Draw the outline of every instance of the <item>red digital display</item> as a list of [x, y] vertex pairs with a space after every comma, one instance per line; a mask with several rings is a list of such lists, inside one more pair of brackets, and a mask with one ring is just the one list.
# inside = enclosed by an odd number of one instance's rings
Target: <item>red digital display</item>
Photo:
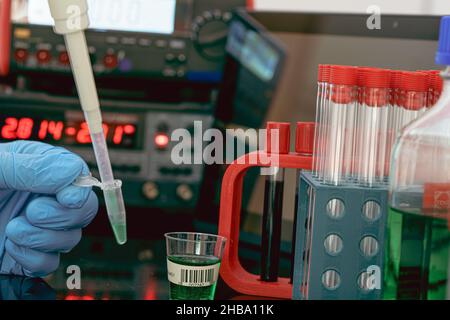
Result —
[[[60, 120], [56, 119], [37, 118], [1, 115], [0, 118], [0, 137], [2, 141], [25, 140], [33, 140], [66, 145], [86, 145], [91, 143], [91, 139], [88, 126], [86, 122], [72, 119], [64, 119]], [[115, 147], [132, 148], [136, 147], [137, 131], [137, 123], [124, 123], [116, 122], [104, 123], [103, 128], [106, 139], [109, 145]]]

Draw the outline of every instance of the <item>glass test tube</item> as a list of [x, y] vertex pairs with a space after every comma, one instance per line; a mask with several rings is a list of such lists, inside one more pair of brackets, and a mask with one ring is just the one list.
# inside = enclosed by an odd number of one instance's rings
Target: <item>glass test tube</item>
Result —
[[355, 127], [355, 145], [353, 158], [352, 175], [352, 180], [355, 181], [357, 180], [360, 169], [359, 167], [362, 149], [363, 140], [362, 136], [363, 129], [362, 120], [362, 116], [366, 107], [364, 100], [364, 92], [366, 84], [366, 74], [373, 68], [365, 67], [358, 67], [357, 72], [357, 107]]
[[[265, 189], [264, 208], [262, 220], [261, 243], [261, 280], [267, 282], [276, 282], [278, 278], [281, 237], [281, 233], [283, 202], [284, 178], [285, 170], [274, 165], [270, 167], [272, 174], [266, 176]], [[290, 150], [290, 123], [267, 122], [267, 135], [266, 148], [268, 153], [288, 154]]]
[[318, 176], [321, 153], [322, 149], [320, 143], [320, 139], [322, 127], [321, 128], [323, 113], [323, 105], [325, 84], [323, 80], [323, 73], [324, 65], [320, 64], [318, 67], [318, 81], [317, 86], [318, 84], [316, 107], [316, 114], [315, 123], [317, 124], [315, 130], [314, 149], [313, 168], [312, 172], [314, 177]]
[[391, 82], [390, 86], [389, 95], [388, 132], [388, 136], [386, 148], [385, 171], [386, 175], [389, 176], [391, 159], [392, 149], [400, 129], [399, 127], [399, 123], [401, 115], [401, 109], [399, 105], [400, 87], [401, 81], [402, 71], [398, 70], [390, 70], [391, 76]]
[[371, 187], [385, 183], [385, 174], [386, 156], [388, 117], [388, 110], [390, 83], [390, 71], [381, 69], [371, 69], [366, 76], [366, 86], [364, 90], [364, 102], [366, 106], [362, 112], [360, 119], [362, 128], [362, 141], [359, 162], [359, 170], [358, 183], [367, 187]]
[[356, 108], [350, 107], [355, 105], [357, 77], [357, 70], [355, 67], [343, 66], [331, 66], [330, 73], [330, 92], [327, 121], [328, 122], [326, 126], [327, 130], [325, 139], [325, 161], [323, 182], [327, 184], [336, 185], [342, 184], [344, 180], [346, 169], [351, 167], [352, 158], [345, 155], [352, 155], [353, 145], [353, 133], [346, 129], [348, 119], [354, 119], [354, 114], [348, 116], [348, 113], [353, 113]]
[[328, 130], [329, 101], [330, 79], [330, 73], [331, 65], [322, 65], [322, 78], [321, 99], [319, 107], [319, 111], [320, 115], [319, 119], [318, 130], [316, 130], [317, 134], [315, 141], [317, 141], [317, 145], [315, 143], [315, 148], [317, 147], [317, 152], [315, 151], [315, 156], [317, 159], [317, 177], [319, 180], [323, 180], [325, 162], [326, 156], [325, 152], [326, 146], [326, 138]]
[[417, 70], [417, 72], [425, 73], [427, 76], [427, 82], [428, 86], [427, 90], [426, 107], [428, 109], [432, 107], [432, 105], [434, 97], [434, 87], [433, 83], [434, 81], [434, 77], [433, 70]]
[[403, 117], [403, 127], [419, 117], [425, 112], [427, 108], [428, 86], [428, 74], [421, 72], [404, 72], [402, 79], [402, 87], [404, 95], [402, 101], [403, 102], [402, 106], [404, 110]]
[[437, 103], [441, 96], [443, 89], [443, 79], [440, 74], [440, 71], [433, 71], [434, 75], [433, 88], [433, 101], [432, 105], [434, 106]]

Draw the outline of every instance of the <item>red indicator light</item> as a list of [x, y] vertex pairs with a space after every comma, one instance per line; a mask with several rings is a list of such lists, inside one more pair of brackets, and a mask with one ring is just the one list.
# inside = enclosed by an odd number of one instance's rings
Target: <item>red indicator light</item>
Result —
[[89, 301], [94, 300], [94, 297], [93, 297], [89, 295], [85, 295], [81, 297], [81, 300], [88, 300]]
[[59, 54], [59, 62], [64, 65], [69, 65], [70, 63], [69, 57], [67, 52], [64, 51]]
[[130, 135], [134, 134], [136, 130], [134, 126], [132, 125], [125, 125], [124, 128], [124, 133], [128, 135]]
[[50, 52], [47, 50], [39, 50], [36, 54], [37, 59], [40, 64], [44, 64], [50, 62], [50, 61], [52, 58]]
[[157, 133], [154, 140], [155, 144], [159, 149], [163, 149], [167, 147], [169, 143], [169, 138], [167, 134], [163, 133]]
[[104, 62], [103, 60], [105, 67], [107, 67], [109, 69], [115, 69], [118, 65], [118, 60], [117, 56], [116, 56], [112, 54], [107, 54], [104, 58]]
[[19, 62], [25, 62], [28, 58], [28, 51], [25, 49], [17, 49], [15, 52], [14, 56], [16, 61]]

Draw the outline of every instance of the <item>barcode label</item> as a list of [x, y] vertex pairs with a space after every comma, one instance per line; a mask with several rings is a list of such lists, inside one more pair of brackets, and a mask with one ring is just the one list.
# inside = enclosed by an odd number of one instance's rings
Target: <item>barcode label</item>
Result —
[[214, 276], [214, 269], [201, 270], [197, 270], [181, 269], [181, 282], [186, 283], [195, 283], [193, 284], [206, 282], [210, 283], [213, 280]]
[[216, 283], [218, 279], [219, 271], [219, 263], [214, 265], [204, 266], [189, 266], [177, 264], [167, 259], [168, 275], [168, 280], [173, 283], [184, 286], [195, 287], [201, 287], [210, 286]]

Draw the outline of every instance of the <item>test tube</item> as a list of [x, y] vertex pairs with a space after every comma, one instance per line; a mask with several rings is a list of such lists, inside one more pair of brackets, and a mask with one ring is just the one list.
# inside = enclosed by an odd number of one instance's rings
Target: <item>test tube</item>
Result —
[[432, 107], [432, 105], [434, 97], [434, 86], [433, 84], [435, 80], [434, 79], [434, 71], [432, 70], [417, 70], [417, 72], [425, 73], [427, 76], [427, 82], [428, 86], [427, 93], [426, 108], [428, 109]]
[[343, 183], [347, 169], [351, 167], [351, 164], [345, 162], [350, 159], [345, 155], [352, 154], [353, 146], [353, 138], [349, 131], [346, 127], [350, 118], [354, 118], [354, 114], [349, 116], [348, 113], [354, 113], [355, 109], [353, 107], [356, 101], [357, 68], [349, 66], [331, 66], [330, 71], [330, 79], [328, 109], [325, 138], [325, 161], [323, 182], [332, 185], [339, 185]]
[[381, 69], [371, 69], [366, 75], [366, 85], [363, 96], [366, 107], [362, 112], [360, 119], [362, 128], [362, 140], [359, 163], [359, 172], [358, 183], [367, 187], [373, 187], [385, 182], [384, 174], [385, 176], [386, 155], [388, 111], [390, 84], [390, 71]]
[[436, 104], [440, 97], [442, 93], [443, 87], [443, 79], [440, 74], [441, 72], [437, 70], [433, 70], [432, 73], [433, 74], [432, 81], [432, 85], [433, 97], [431, 105], [433, 106]]
[[314, 152], [315, 166], [317, 167], [316, 172], [316, 176], [319, 180], [323, 179], [325, 161], [326, 157], [325, 151], [326, 145], [326, 138], [328, 130], [329, 101], [330, 75], [330, 65], [322, 65], [321, 76], [321, 93], [321, 97], [316, 116], [319, 115], [318, 121], [318, 125], [316, 128], [316, 134]]
[[399, 105], [399, 100], [400, 90], [402, 71], [398, 70], [390, 70], [390, 85], [388, 121], [388, 133], [386, 150], [385, 169], [385, 176], [388, 177], [389, 173], [391, 157], [392, 150], [400, 128], [399, 122], [401, 117], [401, 111], [402, 109]]
[[403, 121], [402, 128], [408, 124], [419, 117], [423, 114], [427, 108], [428, 86], [428, 74], [421, 72], [403, 72], [402, 77], [402, 89], [403, 91], [402, 106], [404, 110], [403, 113]]
[[318, 80], [317, 84], [318, 90], [317, 89], [316, 112], [316, 116], [315, 121], [317, 125], [315, 128], [315, 132], [314, 153], [315, 155], [313, 159], [313, 165], [312, 172], [313, 176], [317, 177], [318, 175], [321, 152], [320, 139], [319, 139], [321, 132], [321, 126], [323, 114], [323, 104], [325, 84], [323, 80], [323, 73], [324, 65], [320, 64], [318, 67]]
[[364, 91], [366, 84], [366, 74], [373, 68], [365, 67], [357, 67], [357, 106], [355, 130], [355, 145], [353, 158], [352, 175], [352, 180], [356, 181], [358, 177], [358, 173], [360, 170], [359, 165], [362, 151], [363, 137], [363, 117], [365, 110], [366, 106], [364, 100]]
[[[261, 273], [260, 271], [261, 280], [267, 282], [276, 282], [278, 278], [281, 237], [281, 232], [283, 201], [284, 177], [285, 169], [271, 166], [272, 171], [271, 175], [266, 176], [265, 188], [264, 207], [262, 222], [261, 257]], [[267, 138], [266, 147], [268, 153], [274, 153], [285, 154], [289, 153], [290, 147], [290, 123], [267, 122]]]

